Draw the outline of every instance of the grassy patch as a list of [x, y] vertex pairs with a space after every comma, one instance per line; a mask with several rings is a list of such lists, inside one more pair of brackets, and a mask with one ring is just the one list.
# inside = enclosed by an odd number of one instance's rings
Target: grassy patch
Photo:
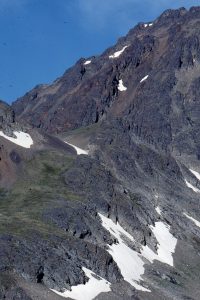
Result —
[[49, 224], [43, 221], [42, 216], [45, 208], [54, 207], [58, 206], [57, 200], [61, 198], [73, 201], [80, 200], [79, 196], [73, 194], [68, 190], [64, 180], [63, 173], [70, 168], [73, 162], [73, 158], [64, 153], [62, 153], [55, 151], [44, 151], [39, 153], [30, 161], [26, 162], [22, 177], [16, 182], [11, 191], [0, 190], [0, 233], [9, 233], [17, 235], [23, 235], [28, 234], [33, 230], [45, 235], [54, 233], [59, 234], [59, 229], [52, 224]]
[[60, 135], [61, 138], [65, 138], [69, 136], [74, 136], [72, 137], [81, 136], [90, 136], [96, 132], [99, 127], [99, 123], [97, 123], [84, 127], [82, 127], [72, 130], [69, 131], [61, 134]]

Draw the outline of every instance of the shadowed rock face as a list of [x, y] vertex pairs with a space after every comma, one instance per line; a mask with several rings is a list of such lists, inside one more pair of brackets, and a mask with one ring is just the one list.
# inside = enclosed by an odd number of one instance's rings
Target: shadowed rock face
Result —
[[[140, 23], [116, 44], [98, 57], [92, 57], [90, 64], [84, 64], [86, 60], [82, 59], [51, 85], [38, 86], [12, 105], [18, 120], [28, 123], [44, 132], [48, 132], [33, 151], [24, 153], [12, 145], [1, 148], [2, 155], [7, 158], [1, 177], [5, 175], [7, 161], [15, 167], [15, 184], [9, 189], [0, 190], [0, 297], [13, 300], [19, 294], [22, 299], [63, 299], [48, 290], [53, 289], [60, 291], [88, 281], [82, 269], [83, 265], [112, 283], [111, 293], [99, 295], [97, 299], [139, 299], [143, 300], [200, 299], [199, 276], [200, 227], [186, 217], [185, 213], [200, 222], [199, 197], [200, 182], [190, 169], [200, 172], [199, 108], [200, 34], [200, 8], [192, 8], [188, 11], [182, 8], [165, 12], [151, 25]], [[173, 267], [156, 260], [151, 264], [146, 261], [143, 284], [151, 293], [136, 291], [132, 285], [125, 281], [117, 263], [108, 251], [109, 246], [117, 245], [116, 237], [102, 226], [99, 213], [120, 224], [134, 238], [135, 242], [126, 240], [127, 245], [138, 253], [142, 253], [142, 248], [147, 246], [155, 252], [159, 247], [157, 239], [152, 230], [153, 226], [159, 222], [166, 223], [172, 235], [177, 238], [177, 244], [173, 258]], [[69, 138], [72, 145], [75, 140], [78, 146], [89, 147], [89, 155], [76, 156], [74, 149], [63, 143], [62, 139]], [[123, 53], [115, 58], [108, 58], [115, 53], [124, 49]], [[58, 132], [60, 139], [50, 136]], [[189, 188], [185, 180], [194, 188]]]

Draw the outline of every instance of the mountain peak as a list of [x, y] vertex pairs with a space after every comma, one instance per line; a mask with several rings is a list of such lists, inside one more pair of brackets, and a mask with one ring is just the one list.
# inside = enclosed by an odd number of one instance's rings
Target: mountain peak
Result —
[[[2, 144], [0, 166], [0, 187], [7, 188], [6, 192], [0, 189], [0, 243], [1, 249], [0, 272], [0, 299], [14, 299], [17, 294], [22, 299], [57, 299], [69, 297], [77, 300], [98, 298], [112, 300], [151, 299], [200, 299], [199, 277], [200, 227], [199, 197], [200, 191], [200, 39], [200, 8], [192, 8], [188, 11], [181, 8], [166, 11], [154, 21], [140, 23], [125, 36], [99, 56], [80, 60], [52, 84], [37, 86], [13, 104], [17, 119], [29, 123], [33, 127], [30, 138], [24, 131], [14, 140], [4, 136], [0, 137]], [[2, 103], [2, 113], [13, 111]], [[15, 143], [24, 139], [29, 143], [25, 145]]]
[[[116, 45], [106, 50], [102, 55], [90, 58], [89, 62], [82, 58], [62, 76], [52, 84], [44, 87], [38, 86], [12, 104], [18, 119], [23, 119], [35, 127], [41, 128], [49, 132], [58, 133], [93, 124], [98, 122], [106, 117], [106, 116], [126, 108], [130, 105], [133, 100], [129, 99], [134, 91], [138, 91], [140, 80], [150, 73], [154, 74], [154, 70], [161, 72], [168, 70], [168, 75], [171, 81], [180, 65], [185, 66], [192, 65], [194, 60], [199, 56], [198, 47], [194, 44], [198, 42], [194, 36], [198, 33], [198, 27], [191, 26], [189, 22], [196, 22], [200, 21], [199, 7], [193, 7], [188, 11], [184, 8], [173, 10], [167, 10], [157, 19], [148, 23], [139, 23], [136, 27], [129, 31], [128, 35], [119, 39]], [[126, 100], [122, 100], [124, 94], [118, 90], [118, 86], [121, 80], [127, 84], [132, 83], [132, 87], [126, 89]], [[190, 35], [192, 46], [189, 45], [188, 35]], [[190, 31], [185, 30], [189, 25]], [[179, 27], [181, 23], [184, 27]], [[188, 48], [193, 46], [193, 50]]]

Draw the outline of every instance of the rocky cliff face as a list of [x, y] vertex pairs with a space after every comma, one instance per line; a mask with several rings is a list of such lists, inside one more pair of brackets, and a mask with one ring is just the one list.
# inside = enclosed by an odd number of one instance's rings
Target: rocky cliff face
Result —
[[3, 127], [5, 123], [6, 124], [14, 123], [14, 113], [10, 106], [5, 103], [6, 102], [0, 101], [0, 121], [1, 127]]
[[[0, 190], [0, 294], [3, 299], [14, 299], [19, 295], [20, 299], [62, 299], [67, 296], [73, 298], [73, 287], [84, 282], [86, 289], [92, 278], [97, 280], [95, 284], [107, 280], [111, 291], [103, 289], [92, 298], [99, 299], [148, 299], [196, 299], [200, 299], [199, 278], [200, 224], [199, 198], [200, 186], [199, 94], [200, 46], [199, 41], [200, 8], [182, 9], [165, 11], [156, 21], [146, 24], [140, 23], [114, 46], [107, 50], [100, 56], [81, 60], [50, 86], [38, 86], [12, 105], [18, 120], [25, 121], [40, 131], [40, 143], [35, 139], [36, 146], [31, 150], [27, 150], [21, 165], [21, 170], [12, 188]], [[79, 155], [69, 146], [62, 142], [66, 141], [88, 150]], [[96, 274], [89, 279], [84, 267]], [[50, 134], [60, 133], [57, 138], [45, 135], [44, 131]], [[5, 140], [1, 139], [1, 143], [5, 144]]]
[[13, 110], [9, 105], [2, 101], [0, 101], [0, 129], [8, 133], [8, 134], [12, 132], [11, 127], [14, 123], [15, 121], [15, 115]]

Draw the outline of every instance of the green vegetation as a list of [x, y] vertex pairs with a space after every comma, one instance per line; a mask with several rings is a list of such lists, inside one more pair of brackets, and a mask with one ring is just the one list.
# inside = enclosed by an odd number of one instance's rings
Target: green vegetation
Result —
[[6, 289], [12, 288], [13, 285], [14, 287], [15, 282], [13, 278], [12, 279], [12, 275], [11, 277], [8, 271], [7, 273], [5, 272], [1, 272], [0, 275], [0, 294], [1, 292], [1, 288], [4, 287]]
[[11, 233], [17, 235], [26, 235], [30, 233], [30, 231], [35, 231], [46, 236], [51, 233], [62, 234], [62, 231], [52, 224], [45, 222], [42, 217], [45, 208], [58, 207], [58, 199], [67, 199], [73, 201], [80, 200], [78, 196], [70, 192], [67, 188], [64, 181], [63, 173], [70, 168], [73, 162], [73, 158], [64, 153], [55, 151], [44, 151], [36, 154], [30, 161], [26, 162], [21, 176], [10, 191], [0, 190], [0, 233]]
[[96, 124], [87, 125], [89, 126], [82, 127], [72, 130], [71, 130], [66, 133], [62, 133], [61, 136], [75, 135], [84, 134], [88, 133], [88, 134], [96, 132], [97, 128], [99, 127], [99, 123], [94, 123]]

